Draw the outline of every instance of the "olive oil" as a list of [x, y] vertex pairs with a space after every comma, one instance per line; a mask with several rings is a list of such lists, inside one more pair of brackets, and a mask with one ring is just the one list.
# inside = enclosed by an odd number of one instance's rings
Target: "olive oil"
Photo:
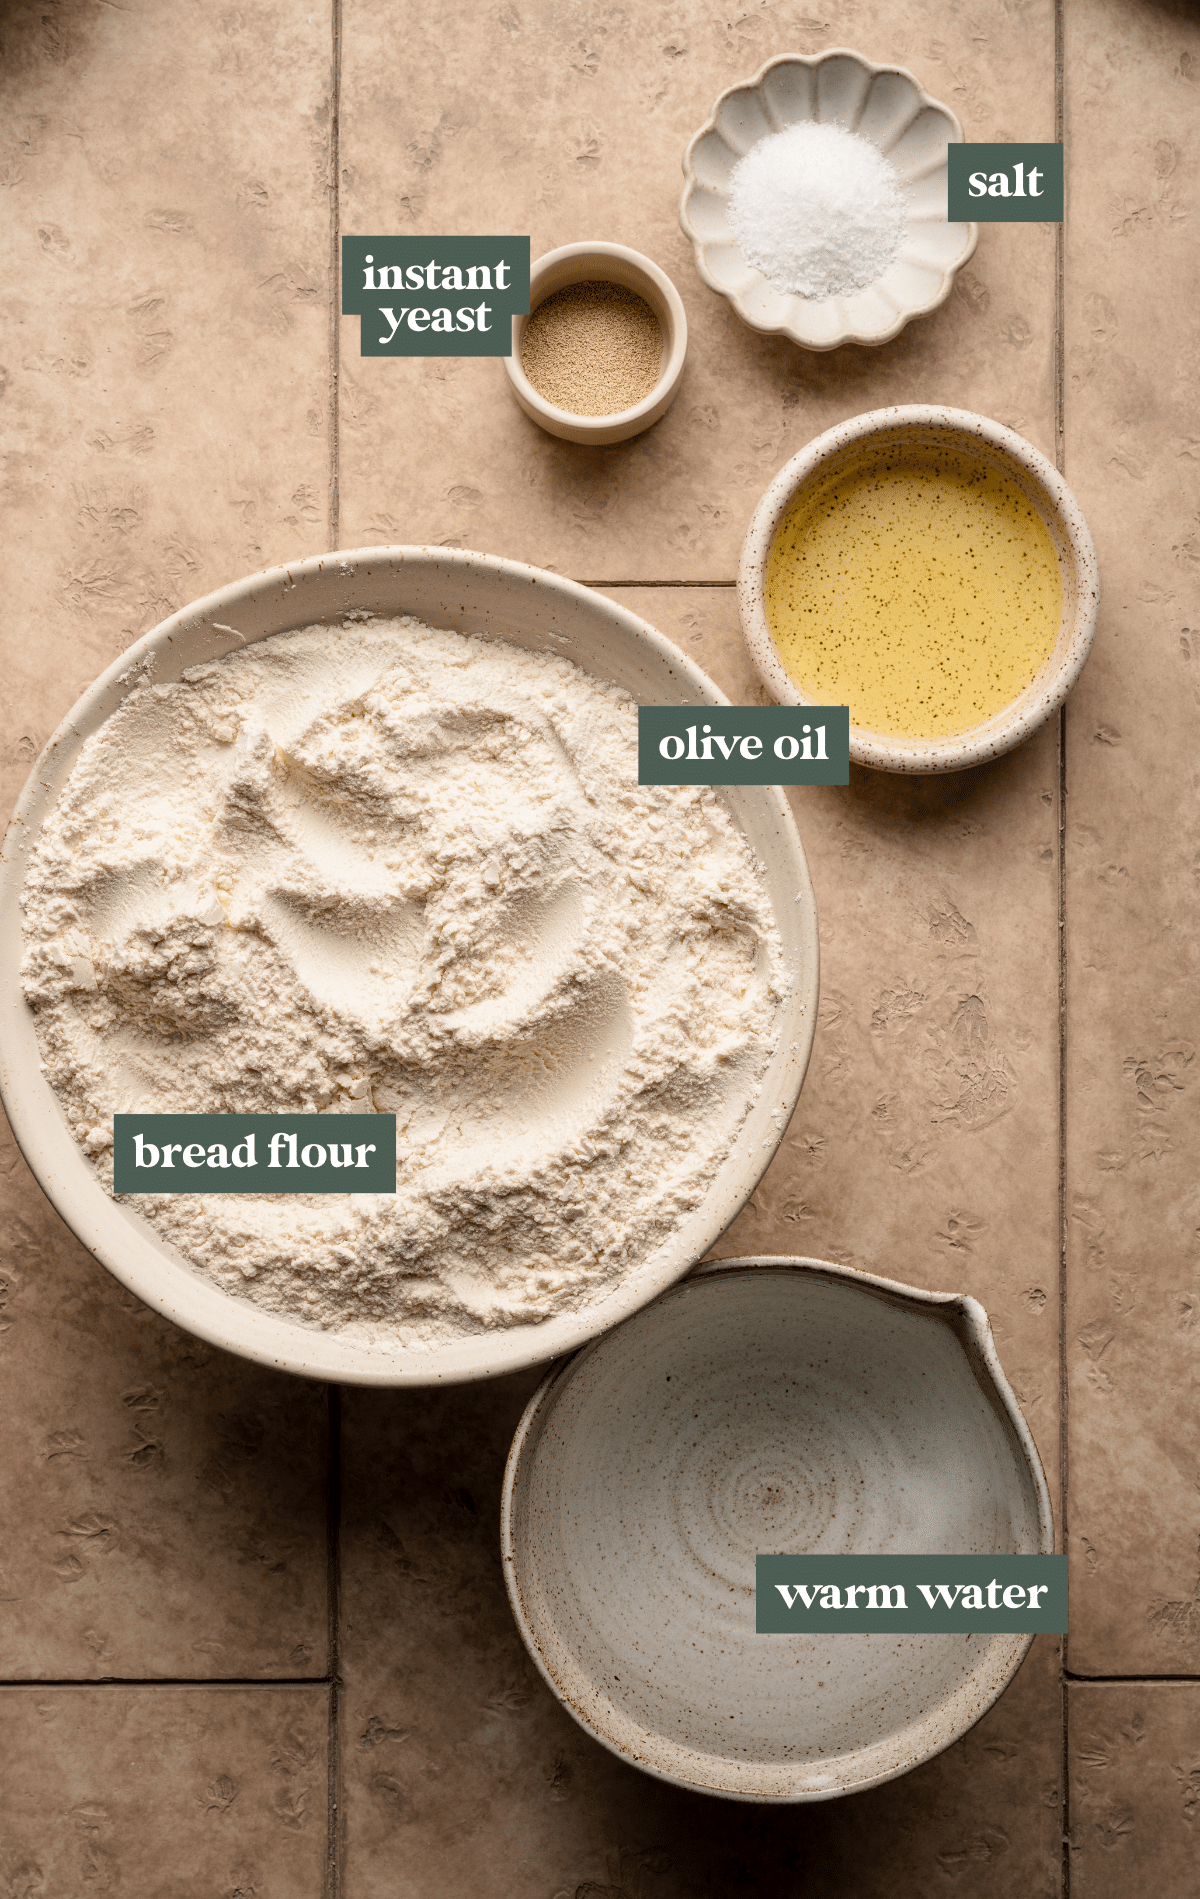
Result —
[[813, 702], [849, 704], [851, 725], [894, 738], [941, 738], [963, 733], [1004, 709], [1035, 679], [1056, 643], [1062, 608], [1062, 578], [1054, 544], [1040, 512], [1015, 478], [992, 462], [950, 445], [893, 442], [877, 447], [808, 485], [778, 529], [768, 562], [765, 594], [767, 616], [780, 662]]

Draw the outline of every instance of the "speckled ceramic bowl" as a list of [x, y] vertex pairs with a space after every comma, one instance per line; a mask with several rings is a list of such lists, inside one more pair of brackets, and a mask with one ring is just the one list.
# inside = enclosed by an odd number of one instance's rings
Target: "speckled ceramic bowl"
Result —
[[22, 1152], [43, 1189], [75, 1234], [120, 1281], [156, 1311], [211, 1343], [264, 1364], [331, 1381], [393, 1386], [457, 1382], [506, 1372], [569, 1351], [627, 1316], [685, 1274], [746, 1202], [772, 1156], [796, 1101], [811, 1049], [817, 996], [818, 953], [815, 905], [800, 842], [783, 793], [777, 788], [729, 788], [722, 795], [763, 866], [793, 990], [780, 1006], [780, 1042], [707, 1194], [656, 1247], [585, 1305], [546, 1320], [467, 1334], [422, 1348], [399, 1324], [366, 1343], [276, 1313], [227, 1292], [198, 1270], [127, 1202], [111, 1199], [74, 1137], [59, 1100], [42, 1074], [34, 1018], [21, 991], [21, 894], [29, 852], [85, 741], [146, 677], [167, 685], [189, 668], [291, 629], [357, 614], [412, 615], [426, 623], [568, 657], [587, 672], [651, 703], [725, 703], [711, 682], [661, 634], [626, 609], [569, 580], [501, 557], [441, 548], [367, 548], [313, 558], [230, 584], [181, 610], [136, 643], [91, 686], [50, 740], [19, 801], [0, 856], [0, 1090]]
[[816, 703], [785, 670], [778, 654], [766, 612], [765, 585], [768, 562], [777, 531], [806, 482], [843, 464], [852, 464], [867, 446], [905, 437], [917, 444], [952, 441], [953, 446], [997, 466], [1016, 480], [1040, 513], [1057, 552], [1063, 584], [1063, 606], [1055, 644], [1036, 678], [1007, 707], [979, 725], [948, 738], [906, 739], [875, 733], [850, 721], [850, 759], [857, 764], [908, 774], [953, 771], [983, 763], [1021, 743], [1061, 705], [1082, 670], [1094, 637], [1100, 597], [1099, 573], [1094, 543], [1076, 499], [1053, 465], [1025, 439], [999, 423], [972, 412], [927, 405], [910, 405], [865, 413], [840, 424], [813, 440], [780, 470], [757, 505], [743, 544], [738, 577], [738, 604], [743, 634], [761, 679], [778, 702], [794, 706]]
[[[679, 393], [687, 354], [687, 322], [682, 302], [672, 280], [652, 260], [627, 247], [610, 242], [577, 242], [549, 252], [536, 261], [530, 275], [530, 314], [513, 317], [511, 354], [502, 359], [516, 400], [524, 412], [550, 435], [585, 446], [607, 446], [634, 438], [663, 417]], [[562, 409], [546, 400], [525, 375], [521, 360], [522, 343], [529, 320], [546, 298], [573, 285], [592, 282], [613, 282], [643, 298], [657, 317], [663, 337], [661, 364], [657, 384], [640, 403], [609, 415], [589, 416]]]
[[724, 1797], [767, 1802], [815, 1801], [864, 1790], [913, 1768], [962, 1736], [1002, 1693], [1030, 1647], [1031, 1635], [756, 1635], [755, 1554], [1048, 1554], [1054, 1546], [1050, 1502], [1036, 1449], [997, 1360], [985, 1312], [971, 1297], [923, 1292], [817, 1260], [763, 1259], [710, 1265], [551, 1373], [527, 1407], [509, 1453], [502, 1504], [502, 1553], [510, 1599], [527, 1648], [554, 1693], [585, 1729], [615, 1753], [664, 1780]]
[[[881, 66], [840, 47], [813, 56], [785, 55], [770, 59], [751, 80], [726, 90], [686, 149], [680, 223], [693, 244], [700, 276], [725, 297], [750, 328], [785, 335], [806, 348], [826, 351], [849, 341], [876, 346], [890, 340], [912, 319], [936, 309], [949, 296], [956, 273], [975, 251], [978, 225], [947, 222], [947, 147], [963, 140], [962, 128], [954, 112], [928, 95], [906, 69]], [[729, 179], [735, 165], [760, 139], [802, 122], [835, 124], [873, 143], [896, 170], [909, 207], [905, 234], [890, 266], [872, 285], [844, 298], [810, 299], [779, 292], [742, 255], [728, 223]]]

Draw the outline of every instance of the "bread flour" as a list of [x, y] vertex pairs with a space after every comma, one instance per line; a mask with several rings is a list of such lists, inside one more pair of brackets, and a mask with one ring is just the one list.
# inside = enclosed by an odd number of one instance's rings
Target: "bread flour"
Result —
[[369, 1340], [403, 1333], [409, 1343], [544, 1318], [585, 1302], [640, 1262], [703, 1197], [757, 1092], [775, 1045], [786, 979], [762, 871], [717, 792], [637, 785], [635, 702], [564, 659], [400, 620], [354, 620], [274, 637], [187, 672], [178, 684], [140, 684], [84, 748], [33, 852], [25, 889], [25, 985], [49, 1080], [110, 1192], [113, 1112], [383, 1112], [397, 1115], [397, 1192], [393, 1195], [140, 1195], [129, 1203], [216, 1283], [267, 1308]]

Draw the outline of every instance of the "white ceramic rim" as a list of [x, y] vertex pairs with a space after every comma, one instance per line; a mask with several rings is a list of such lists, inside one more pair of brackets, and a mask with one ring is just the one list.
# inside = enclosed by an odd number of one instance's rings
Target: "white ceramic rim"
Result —
[[[653, 260], [630, 248], [612, 242], [582, 241], [558, 247], [539, 258], [531, 269], [529, 314], [513, 316], [511, 353], [502, 359], [520, 405], [530, 417], [561, 438], [584, 444], [584, 437], [601, 446], [626, 440], [652, 426], [671, 406], [679, 389], [687, 353], [688, 337], [686, 314], [679, 293], [670, 278]], [[671, 329], [670, 346], [656, 385], [642, 401], [622, 411], [599, 417], [582, 416], [549, 403], [532, 385], [521, 367], [520, 350], [525, 328], [542, 299], [534, 297], [542, 278], [576, 259], [582, 264], [592, 259], [618, 261], [630, 274], [643, 278], [647, 288], [656, 292], [669, 313]], [[582, 273], [578, 279], [567, 279], [555, 289], [567, 288], [570, 281], [589, 281]]]
[[702, 139], [717, 129], [716, 119], [724, 102], [736, 93], [761, 88], [767, 73], [782, 65], [799, 65], [814, 68], [834, 58], [852, 61], [873, 77], [891, 73], [912, 84], [919, 98], [919, 110], [932, 108], [944, 115], [952, 128], [948, 143], [963, 143], [963, 126], [952, 109], [929, 94], [909, 68], [891, 64], [876, 64], [849, 47], [832, 47], [815, 54], [788, 53], [776, 55], [765, 62], [751, 78], [726, 88], [716, 99], [708, 118], [688, 142], [682, 163], [686, 183], [680, 200], [679, 223], [694, 247], [696, 265], [701, 278], [712, 290], [725, 297], [746, 325], [764, 334], [786, 334], [796, 345], [817, 352], [838, 348], [849, 342], [875, 348], [892, 340], [909, 322], [940, 307], [951, 294], [957, 273], [972, 258], [978, 243], [979, 223], [966, 222], [964, 247], [954, 260], [942, 266], [945, 280], [936, 294], [923, 303], [898, 312], [895, 321], [883, 331], [863, 332], [848, 328], [826, 341], [815, 342], [801, 335], [792, 324], [763, 324], [747, 311], [739, 294], [728, 290], [710, 275], [703, 253], [708, 240], [696, 233], [689, 216], [689, 200], [694, 189], [701, 184], [694, 167], [693, 152]]
[[967, 449], [982, 444], [1005, 458], [1044, 518], [1065, 571], [1068, 551], [1074, 575], [1064, 572], [1064, 605], [1070, 580], [1075, 594], [1074, 612], [1039, 674], [1010, 705], [969, 731], [940, 739], [905, 741], [850, 724], [849, 751], [853, 764], [907, 774], [956, 771], [987, 762], [1023, 742], [1061, 706], [1079, 676], [1092, 645], [1099, 611], [1100, 585], [1095, 546], [1078, 502], [1056, 467], [1027, 440], [1000, 423], [977, 413], [934, 405], [904, 405], [867, 412], [839, 424], [816, 437], [777, 473], [754, 510], [742, 547], [737, 586], [742, 631], [759, 676], [778, 703], [793, 705], [814, 705], [785, 671], [776, 653], [765, 608], [766, 567], [778, 527], [804, 482], [836, 457], [867, 441], [907, 430], [955, 434]]
[[[572, 654], [570, 615], [598, 612], [647, 654], [647, 677], [659, 691], [669, 679], [676, 703], [729, 704], [697, 666], [652, 626], [591, 588], [521, 562], [464, 550], [414, 546], [364, 548], [315, 557], [230, 583], [175, 613], [122, 654], [83, 695], [49, 741], [24, 788], [0, 851], [0, 1093], [20, 1149], [44, 1192], [82, 1243], [147, 1306], [213, 1345], [271, 1367], [334, 1382], [392, 1387], [464, 1382], [507, 1373], [576, 1349], [682, 1278], [744, 1206], [781, 1140], [800, 1091], [814, 1037], [819, 966], [815, 904], [802, 848], [786, 798], [779, 787], [748, 787], [726, 793], [736, 822], [740, 808], [757, 811], [794, 896], [792, 917], [778, 919], [790, 933], [797, 988], [781, 1007], [780, 1043], [764, 1084], [702, 1204], [650, 1258], [655, 1263], [583, 1308], [542, 1322], [474, 1334], [441, 1348], [365, 1347], [270, 1312], [223, 1291], [195, 1268], [130, 1207], [109, 1197], [70, 1131], [64, 1111], [41, 1072], [34, 1018], [20, 989], [21, 895], [29, 850], [84, 741], [158, 664], [157, 678], [177, 677], [185, 666], [239, 649], [237, 644], [363, 609], [393, 616], [409, 612], [446, 627], [462, 627], [467, 597], [463, 579], [480, 566], [504, 579], [504, 600], [532, 649]], [[473, 610], [476, 633], [487, 616], [497, 621], [493, 637], [512, 638], [500, 605], [483, 601]], [[433, 591], [434, 607], [413, 599], [423, 585]], [[416, 573], [403, 604], [404, 575]]]
[[[517, 1560], [515, 1521], [524, 1460], [535, 1448], [559, 1393], [586, 1357], [607, 1342], [599, 1337], [570, 1358], [552, 1367], [531, 1398], [519, 1422], [506, 1461], [501, 1504], [501, 1553], [505, 1582], [513, 1614], [529, 1654], [552, 1693], [582, 1727], [614, 1755], [659, 1780], [695, 1792], [757, 1804], [784, 1805], [814, 1803], [863, 1792], [897, 1778], [946, 1750], [976, 1725], [1006, 1690], [1031, 1648], [1034, 1635], [1014, 1635], [994, 1687], [973, 1705], [970, 1718], [899, 1764], [836, 1788], [804, 1789], [785, 1795], [710, 1785], [635, 1756], [593, 1722], [565, 1693], [548, 1666], [525, 1606]], [[805, 1257], [764, 1255], [701, 1263], [687, 1280], [668, 1291], [677, 1295], [704, 1281], [738, 1272], [801, 1273], [852, 1285], [908, 1306], [920, 1305], [961, 1318], [958, 1336], [968, 1356], [987, 1373], [979, 1379], [1031, 1480], [1037, 1507], [1038, 1554], [1054, 1553], [1053, 1510], [1041, 1462], [1032, 1435], [999, 1362], [986, 1310], [970, 1295], [927, 1291], [837, 1263]], [[689, 1751], [675, 1743], [674, 1751], [683, 1756]]]

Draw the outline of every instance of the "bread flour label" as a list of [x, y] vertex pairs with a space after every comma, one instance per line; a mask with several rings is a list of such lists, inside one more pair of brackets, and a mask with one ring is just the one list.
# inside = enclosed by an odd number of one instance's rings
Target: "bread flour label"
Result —
[[114, 1192], [119, 1193], [394, 1193], [396, 1188], [396, 1118], [394, 1114], [117, 1114], [114, 1118]]

